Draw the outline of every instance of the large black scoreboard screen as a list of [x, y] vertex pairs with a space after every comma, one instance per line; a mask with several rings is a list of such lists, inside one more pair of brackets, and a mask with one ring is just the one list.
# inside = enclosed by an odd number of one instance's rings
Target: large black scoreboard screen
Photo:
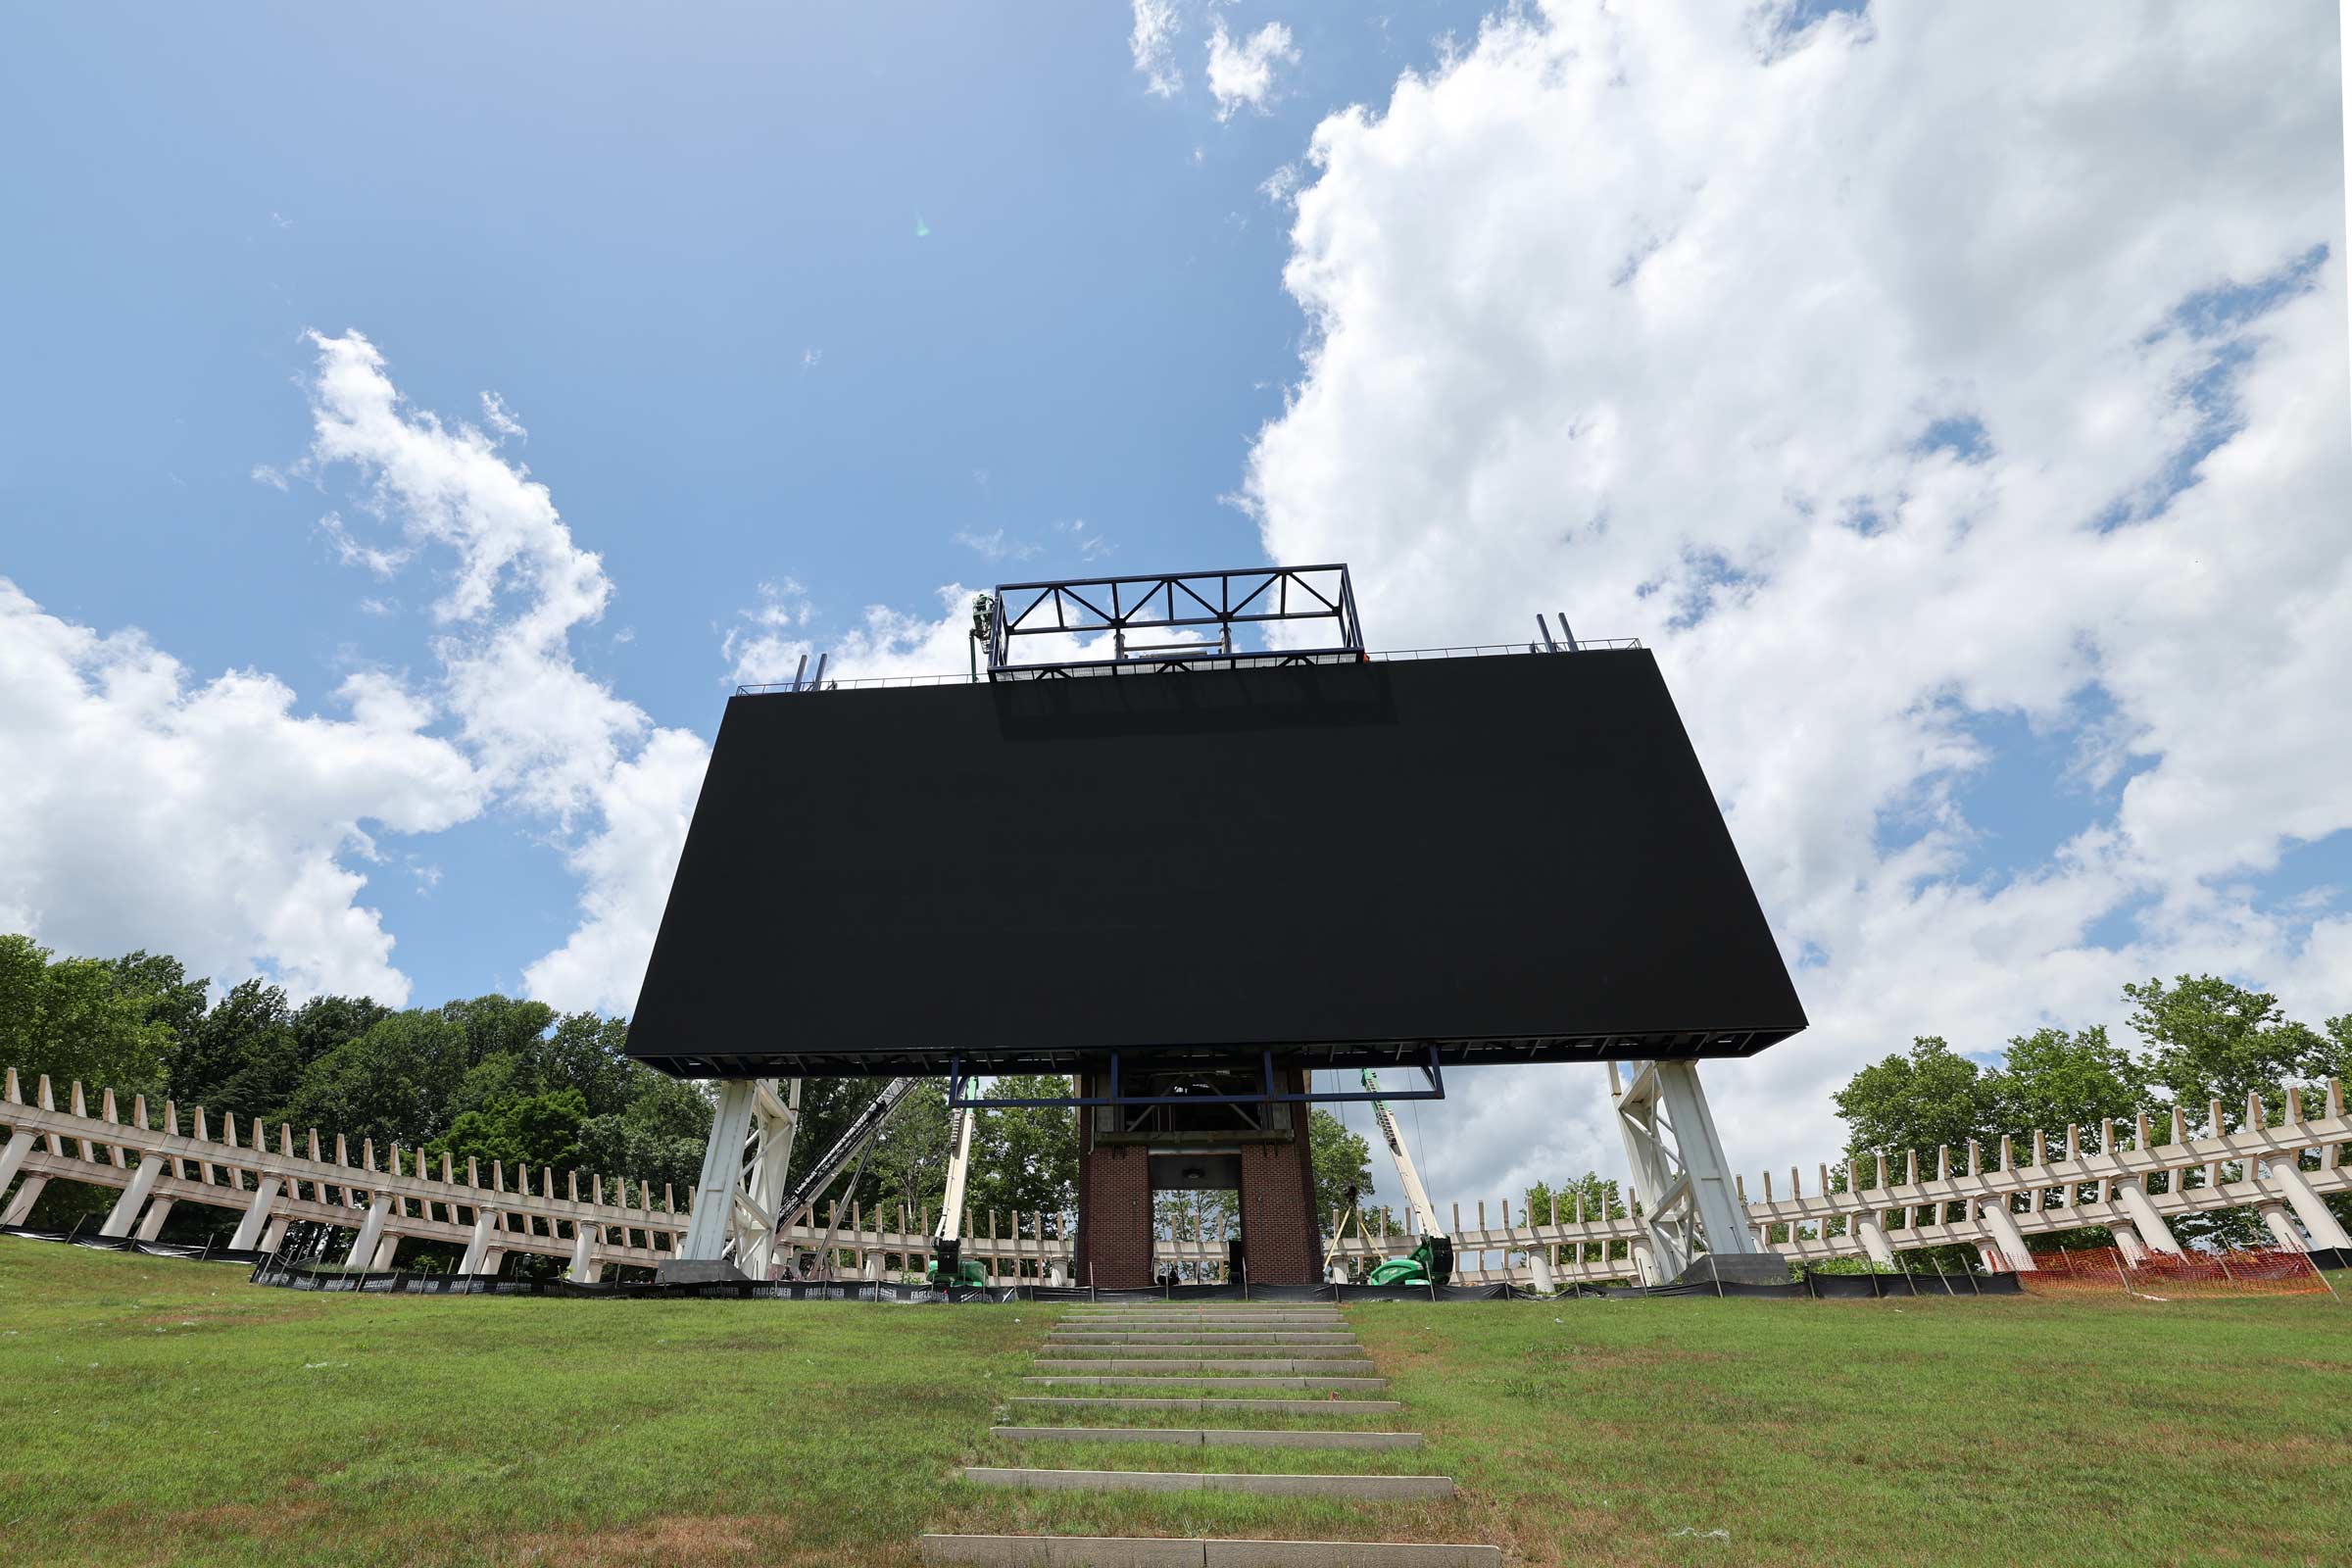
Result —
[[1280, 1056], [1332, 1065], [1439, 1056], [1448, 1063], [1747, 1054], [1805, 1027], [1803, 1010], [1655, 661], [1642, 649], [1330, 663], [863, 690], [740, 694], [728, 704], [630, 1029], [630, 1054], [679, 1076], [920, 1073], [1061, 1070], [1080, 1054], [1119, 1051], [1129, 1067]]

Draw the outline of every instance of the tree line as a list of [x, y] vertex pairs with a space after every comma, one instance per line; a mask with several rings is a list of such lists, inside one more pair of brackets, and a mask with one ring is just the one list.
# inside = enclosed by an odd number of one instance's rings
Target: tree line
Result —
[[[224, 1119], [342, 1134], [353, 1149], [370, 1139], [383, 1159], [393, 1144], [438, 1156], [606, 1174], [687, 1201], [699, 1174], [713, 1109], [710, 1093], [629, 1059], [626, 1021], [493, 994], [428, 1007], [391, 1008], [366, 998], [323, 996], [293, 1004], [281, 987], [249, 979], [208, 1001], [210, 986], [173, 957], [138, 952], [112, 958], [59, 957], [22, 934], [0, 934], [0, 1066], [16, 1065], [29, 1094], [38, 1075], [116, 1092], [125, 1108], [133, 1095], [208, 1111], [216, 1138]], [[1005, 1105], [976, 1123], [966, 1200], [983, 1235], [994, 1210], [1001, 1235], [1063, 1234], [1077, 1205], [1077, 1129], [1070, 1109]], [[945, 1084], [926, 1080], [906, 1099], [875, 1143], [856, 1183], [835, 1188], [845, 1213], [936, 1215], [950, 1151]], [[881, 1091], [879, 1079], [806, 1079], [789, 1180], [799, 1180]], [[1350, 1184], [1371, 1192], [1367, 1147], [1336, 1118], [1314, 1112], [1316, 1190], [1327, 1213]], [[43, 1191], [32, 1223], [62, 1229], [105, 1213], [113, 1192], [61, 1181]], [[1066, 1077], [1000, 1077], [986, 1093], [1010, 1101], [1067, 1094]], [[172, 1211], [166, 1236], [197, 1241], [222, 1217], [186, 1203]], [[1201, 1194], [1211, 1207], [1162, 1213], [1163, 1234], [1230, 1210], [1230, 1195]]]
[[[1898, 1182], [1905, 1152], [1918, 1152], [1929, 1174], [1938, 1146], [1962, 1152], [1973, 1139], [1990, 1154], [2004, 1135], [2019, 1141], [2017, 1158], [2029, 1159], [2031, 1134], [2038, 1129], [2055, 1142], [2072, 1123], [2095, 1142], [2101, 1123], [2112, 1120], [2126, 1138], [2145, 1110], [2166, 1138], [2175, 1105], [2196, 1131], [2207, 1126], [2210, 1102], [2221, 1101], [2230, 1129], [2241, 1125], [2249, 1093], [2260, 1093], [2272, 1126], [2284, 1119], [2284, 1088], [2298, 1086], [2315, 1108], [2329, 1080], [2352, 1082], [2352, 1013], [2328, 1018], [2317, 1028], [2288, 1017], [2278, 997], [2208, 975], [2181, 975], [2170, 983], [2154, 978], [2122, 986], [2132, 1042], [2117, 1042], [2103, 1024], [2075, 1031], [2052, 1025], [2010, 1038], [1999, 1052], [1964, 1054], [1939, 1035], [1915, 1036], [1911, 1046], [1859, 1069], [1832, 1098], [1846, 1130], [1844, 1155], [1873, 1179], [1877, 1154], [1886, 1152]], [[1534, 1184], [1524, 1195], [1531, 1215], [1547, 1221], [1555, 1191], [1565, 1219], [1582, 1191], [1590, 1217], [1623, 1217], [1628, 1210], [1617, 1183], [1591, 1171], [1576, 1180]], [[2168, 1220], [2183, 1244], [2265, 1246], [2269, 1236], [2253, 1212], [2235, 1209]], [[2097, 1246], [2110, 1240], [2102, 1227], [2035, 1237], [2035, 1246]], [[1948, 1258], [1922, 1253], [1920, 1264], [1963, 1265], [1965, 1249], [1947, 1249]], [[2328, 1200], [2338, 1216], [2352, 1223], [2352, 1195]], [[1832, 1190], [1845, 1191], [1848, 1173], [1833, 1165]]]
[[[279, 986], [249, 979], [209, 1000], [209, 985], [171, 956], [138, 952], [112, 958], [57, 957], [22, 934], [0, 934], [0, 1062], [33, 1075], [205, 1108], [215, 1119], [289, 1124], [453, 1157], [596, 1172], [687, 1197], [698, 1175], [713, 1108], [708, 1092], [628, 1059], [626, 1021], [493, 994], [430, 1007], [391, 1008], [366, 998], [319, 996], [295, 1004]], [[2115, 1042], [2106, 1028], [2042, 1027], [1992, 1053], [1965, 1054], [1934, 1034], [1860, 1069], [1832, 1097], [1846, 1129], [1844, 1156], [1861, 1161], [2018, 1137], [2180, 1110], [2198, 1128], [2217, 1098], [2234, 1126], [2252, 1090], [2278, 1121], [2285, 1084], [2320, 1095], [2330, 1078], [2352, 1080], [2352, 1012], [2314, 1026], [2287, 1017], [2277, 997], [2205, 974], [2124, 985], [2133, 1044]], [[1076, 1207], [1077, 1141], [1072, 1110], [1006, 1106], [979, 1119], [966, 1198], [984, 1233], [993, 1209], [1003, 1234], [1059, 1233]], [[943, 1084], [928, 1080], [901, 1107], [842, 1200], [890, 1219], [935, 1207], [945, 1184], [949, 1120]], [[1377, 1223], [1369, 1145], [1327, 1111], [1313, 1110], [1311, 1134], [1318, 1209], [1326, 1225], [1351, 1190]], [[880, 1091], [878, 1080], [806, 1080], [792, 1173], [796, 1181]], [[1526, 1188], [1523, 1212], [1537, 1221], [1572, 1216], [1580, 1194], [1589, 1217], [1624, 1217], [1627, 1199], [1618, 1182], [1591, 1171]], [[1162, 1194], [1155, 1219], [1163, 1236], [1233, 1218], [1233, 1194]], [[51, 1183], [34, 1223], [64, 1226], [104, 1211], [113, 1195], [76, 1184]], [[2264, 1233], [2253, 1215], [2235, 1210], [2177, 1220], [2181, 1240], [2260, 1244]], [[1064, 1077], [999, 1078], [988, 1092], [1004, 1100], [1066, 1094]], [[219, 1217], [181, 1204], [167, 1232], [194, 1239]], [[2352, 1198], [2329, 1200], [2350, 1220]]]
[[[125, 1108], [134, 1095], [209, 1113], [216, 1138], [224, 1118], [343, 1134], [354, 1151], [367, 1138], [384, 1158], [393, 1143], [438, 1156], [606, 1174], [687, 1202], [699, 1174], [714, 1107], [707, 1089], [652, 1070], [626, 1056], [627, 1022], [494, 994], [428, 1007], [391, 1008], [366, 998], [319, 996], [295, 1004], [278, 985], [249, 979], [208, 1001], [208, 984], [172, 957], [140, 952], [114, 958], [59, 957], [21, 934], [0, 934], [0, 1064], [17, 1066], [28, 1096], [38, 1075], [115, 1092]], [[985, 1114], [976, 1126], [968, 1200], [985, 1230], [987, 1210], [1019, 1211], [1024, 1235], [1041, 1209], [1051, 1230], [1076, 1203], [1074, 1125], [1067, 1110], [1009, 1107]], [[835, 1188], [846, 1212], [853, 1200], [867, 1214], [937, 1209], [948, 1155], [945, 1088], [928, 1081], [904, 1104], [875, 1146], [856, 1186]], [[790, 1178], [797, 1181], [881, 1090], [877, 1080], [807, 1080]], [[113, 1192], [56, 1181], [42, 1193], [31, 1223], [63, 1229], [104, 1213]], [[168, 1239], [200, 1240], [223, 1218], [201, 1205], [179, 1204], [166, 1225]], [[1033, 1098], [1067, 1092], [1064, 1078], [1005, 1078], [991, 1089], [1000, 1098]]]

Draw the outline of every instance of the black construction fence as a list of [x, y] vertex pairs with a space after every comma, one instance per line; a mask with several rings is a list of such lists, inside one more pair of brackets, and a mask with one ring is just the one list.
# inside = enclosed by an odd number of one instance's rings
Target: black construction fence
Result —
[[19, 1226], [0, 1226], [0, 1236], [65, 1244], [90, 1249], [194, 1260], [235, 1263], [253, 1267], [267, 1261], [271, 1254], [258, 1250], [233, 1249], [209, 1243], [193, 1244], [139, 1240], [128, 1237], [108, 1237], [80, 1229], [61, 1232]]
[[939, 1303], [1086, 1302], [1139, 1304], [1152, 1301], [1308, 1302], [1557, 1300], [1574, 1297], [1612, 1298], [1701, 1297], [1804, 1299], [1921, 1296], [2017, 1296], [2021, 1289], [2014, 1275], [1951, 1274], [1829, 1274], [1806, 1270], [1786, 1285], [1721, 1283], [1652, 1287], [1577, 1285], [1549, 1296], [1506, 1284], [1448, 1287], [1202, 1285], [1121, 1291], [1031, 1285], [943, 1289], [921, 1284], [850, 1280], [826, 1282], [742, 1280], [695, 1284], [620, 1283], [580, 1284], [558, 1278], [524, 1280], [483, 1275], [320, 1268], [265, 1258], [253, 1270], [254, 1283], [298, 1290], [422, 1294], [523, 1296], [612, 1299], [689, 1298], [715, 1299], [848, 1300], [905, 1304]]
[[[304, 1224], [292, 1226], [276, 1252], [0, 1225], [0, 1236], [157, 1256], [241, 1264], [259, 1285], [306, 1291], [549, 1297], [606, 1299], [694, 1298], [712, 1299], [853, 1300], [893, 1303], [1053, 1302], [1308, 1302], [1557, 1300], [1573, 1298], [1623, 1299], [1690, 1297], [1834, 1299], [1882, 1298], [2017, 1296], [2023, 1288], [2016, 1273], [1937, 1272], [1854, 1273], [1798, 1268], [1788, 1283], [1765, 1285], [1718, 1281], [1657, 1286], [1571, 1284], [1548, 1296], [1509, 1284], [1430, 1286], [1199, 1284], [1117, 1290], [1034, 1285], [939, 1288], [925, 1284], [862, 1281], [730, 1281], [669, 1285], [649, 1282], [576, 1283], [558, 1277], [528, 1279], [419, 1270], [349, 1270], [318, 1262], [323, 1241]], [[2352, 1253], [2323, 1250], [2309, 1257], [2321, 1269], [2352, 1267]]]

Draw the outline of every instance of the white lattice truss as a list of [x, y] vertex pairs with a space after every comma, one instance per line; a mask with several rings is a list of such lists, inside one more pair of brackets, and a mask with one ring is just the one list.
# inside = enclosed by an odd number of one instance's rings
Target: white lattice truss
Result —
[[[1, 1100], [0, 1224], [23, 1225], [49, 1180], [79, 1182], [120, 1191], [98, 1234], [153, 1240], [176, 1203], [193, 1202], [238, 1215], [224, 1248], [271, 1250], [289, 1222], [313, 1219], [352, 1232], [345, 1266], [388, 1268], [398, 1240], [415, 1237], [464, 1248], [463, 1272], [493, 1272], [510, 1250], [565, 1258], [571, 1278], [587, 1282], [617, 1265], [651, 1268], [678, 1255], [691, 1216], [642, 1181], [492, 1165], [489, 1176], [394, 1146], [382, 1161], [365, 1141], [355, 1162], [340, 1134], [325, 1153], [319, 1133], [278, 1126], [274, 1139], [224, 1116], [217, 1139], [201, 1107], [187, 1121], [167, 1102], [158, 1127], [142, 1096], [124, 1120], [110, 1089], [92, 1115], [78, 1082], [60, 1110], [44, 1077], [28, 1102], [12, 1067]], [[1820, 1171], [1809, 1197], [1792, 1168], [1785, 1197], [1766, 1175], [1757, 1198], [1734, 1184], [1755, 1246], [1804, 1261], [1868, 1257], [1886, 1264], [1904, 1250], [1961, 1243], [2010, 1267], [2031, 1268], [2030, 1238], [2085, 1226], [2110, 1226], [2126, 1252], [2180, 1250], [2170, 1220], [2234, 1208], [2254, 1211], [2278, 1245], [2299, 1250], [2352, 1248], [2325, 1200], [2352, 1191], [2351, 1133], [2341, 1083], [2330, 1084], [2321, 1106], [2295, 1089], [2270, 1101], [2251, 1095], [2238, 1117], [2215, 1101], [2198, 1134], [2176, 1108], [2168, 1118], [2001, 1140], [1991, 1158], [1978, 1145], [1936, 1151], [1929, 1177], [1915, 1155]], [[1452, 1208], [1458, 1278], [1465, 1283], [1592, 1282], [1654, 1276], [1645, 1219], [1586, 1215], [1579, 1200], [1567, 1213], [1513, 1218], [1507, 1200], [1494, 1225], [1480, 1201], [1473, 1225]], [[878, 1277], [924, 1267], [934, 1228], [929, 1213], [865, 1216], [857, 1205], [829, 1204], [823, 1219], [807, 1207], [774, 1237], [805, 1253], [833, 1243], [843, 1271]], [[963, 1250], [1002, 1281], [1065, 1279], [1072, 1248], [1060, 1215], [1019, 1214], [1004, 1227], [991, 1209], [983, 1227], [964, 1220]], [[1222, 1229], [1157, 1243], [1158, 1262], [1214, 1266], [1227, 1256]], [[1409, 1251], [1414, 1238], [1379, 1230], [1336, 1245], [1346, 1261]], [[746, 1130], [745, 1162], [778, 1151]]]

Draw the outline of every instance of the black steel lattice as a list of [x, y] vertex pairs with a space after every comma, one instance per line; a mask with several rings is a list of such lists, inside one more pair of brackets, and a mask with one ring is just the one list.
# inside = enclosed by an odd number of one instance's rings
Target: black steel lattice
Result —
[[[1348, 566], [1338, 564], [999, 584], [989, 626], [989, 677], [993, 680], [1049, 678], [1134, 671], [1358, 661], [1367, 657]], [[1014, 662], [1015, 638], [1099, 636], [1108, 632], [1112, 656]], [[1237, 627], [1287, 622], [1328, 622], [1330, 635], [1311, 646], [1249, 649], [1236, 643]], [[1177, 633], [1172, 641], [1136, 642], [1136, 632]], [[1214, 628], [1214, 636], [1200, 636], [1200, 628]]]

